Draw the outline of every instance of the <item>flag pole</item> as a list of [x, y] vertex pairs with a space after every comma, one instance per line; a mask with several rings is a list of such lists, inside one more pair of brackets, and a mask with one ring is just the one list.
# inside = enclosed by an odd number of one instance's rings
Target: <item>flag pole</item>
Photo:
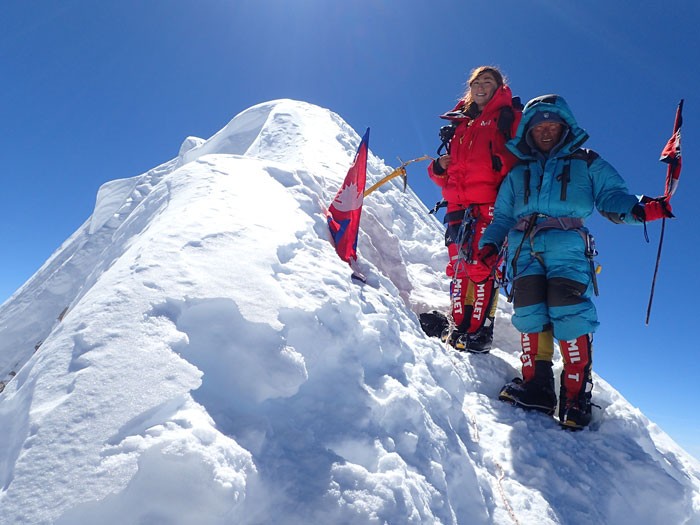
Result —
[[649, 326], [649, 322], [653, 299], [654, 296], [655, 286], [659, 268], [664, 235], [665, 230], [666, 218], [662, 218], [662, 223], [656, 259], [654, 272], [651, 287], [650, 295], [646, 314], [645, 325]]
[[[645, 325], [649, 325], [651, 310], [654, 296], [656, 281], [658, 273], [664, 237], [666, 221], [666, 217], [663, 217], [655, 265], [646, 315]], [[677, 179], [679, 172], [676, 175], [675, 181], [673, 175], [676, 168], [677, 159], [668, 159], [663, 156], [666, 151], [665, 147], [660, 160], [668, 162], [665, 186], [665, 192], [664, 197], [669, 200], [675, 191], [677, 186]], [[680, 138], [678, 135], [682, 122], [682, 112], [684, 99], [681, 99], [678, 105], [674, 122], [673, 134], [671, 140], [676, 142], [677, 155], [680, 155]]]

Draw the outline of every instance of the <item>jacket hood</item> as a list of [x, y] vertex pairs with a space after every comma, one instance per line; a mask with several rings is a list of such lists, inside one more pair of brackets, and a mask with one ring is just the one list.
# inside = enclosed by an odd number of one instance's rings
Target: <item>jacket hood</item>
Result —
[[577, 150], [589, 137], [586, 131], [579, 126], [564, 98], [555, 94], [538, 96], [530, 101], [525, 105], [519, 126], [515, 137], [506, 144], [507, 148], [519, 158], [525, 160], [535, 158], [536, 154], [527, 138], [531, 125], [531, 119], [539, 112], [550, 112], [559, 116], [565, 123], [568, 129], [562, 142], [549, 155], [556, 157], [566, 156]]

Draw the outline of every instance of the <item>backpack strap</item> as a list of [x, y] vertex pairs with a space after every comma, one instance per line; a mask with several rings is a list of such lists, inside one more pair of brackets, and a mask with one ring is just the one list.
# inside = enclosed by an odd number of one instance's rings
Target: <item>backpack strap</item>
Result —
[[523, 107], [524, 107], [519, 97], [513, 97], [510, 106], [505, 106], [501, 108], [497, 121], [497, 126], [499, 130], [504, 136], [507, 142], [508, 141], [513, 138], [511, 131], [515, 118], [515, 110], [522, 111]]
[[526, 165], [524, 173], [524, 204], [528, 204], [530, 195], [531, 193], [530, 189], [531, 175], [531, 171], [529, 165]]
[[593, 162], [600, 157], [598, 153], [590, 149], [580, 148], [575, 151], [566, 157], [567, 159], [576, 160], [584, 160], [589, 168]]
[[560, 200], [564, 202], [567, 198], [567, 190], [568, 184], [571, 179], [570, 170], [571, 158], [564, 159], [564, 165], [561, 174], [556, 177], [556, 180], [561, 182]]
[[[515, 118], [515, 110], [522, 110], [523, 106], [519, 97], [513, 97], [510, 106], [503, 106], [500, 110], [496, 123], [499, 131], [504, 137], [506, 142], [513, 138], [512, 135], [512, 129]], [[493, 153], [491, 143], [489, 145], [492, 161], [492, 167], [495, 172], [500, 172], [503, 166], [501, 158]]]
[[513, 123], [515, 119], [515, 112], [511, 106], [505, 106], [501, 108], [497, 121], [497, 125], [498, 129], [504, 136], [506, 141], [509, 141], [512, 137], [511, 131]]
[[579, 148], [576, 151], [564, 158], [564, 164], [561, 175], [557, 176], [557, 180], [561, 182], [561, 187], [560, 200], [565, 201], [567, 198], [567, 186], [571, 179], [570, 173], [571, 167], [570, 165], [572, 160], [582, 160], [586, 162], [588, 168], [590, 168], [591, 164], [600, 156], [594, 151], [589, 149]]
[[513, 97], [512, 98], [512, 107], [517, 110], [521, 111], [524, 110], [524, 105], [521, 100], [519, 96], [515, 96]]

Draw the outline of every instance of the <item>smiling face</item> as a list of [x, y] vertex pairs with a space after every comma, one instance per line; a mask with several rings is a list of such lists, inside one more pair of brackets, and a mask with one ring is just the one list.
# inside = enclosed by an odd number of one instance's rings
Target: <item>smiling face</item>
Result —
[[544, 153], [548, 153], [553, 147], [559, 143], [563, 132], [564, 127], [561, 123], [555, 122], [543, 122], [531, 128], [532, 138], [537, 148]]
[[490, 101], [498, 87], [498, 83], [492, 72], [484, 72], [470, 83], [470, 88], [473, 101], [476, 103], [480, 110], [483, 110], [487, 103]]

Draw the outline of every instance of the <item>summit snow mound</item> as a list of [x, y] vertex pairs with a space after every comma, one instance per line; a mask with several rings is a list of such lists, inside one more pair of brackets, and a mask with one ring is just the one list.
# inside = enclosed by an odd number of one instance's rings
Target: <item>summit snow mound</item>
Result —
[[227, 154], [251, 157], [294, 165], [322, 173], [335, 178], [335, 183], [347, 168], [346, 159], [357, 145], [354, 139], [356, 133], [335, 113], [315, 106], [300, 104], [291, 100], [283, 99], [256, 105], [240, 113], [227, 125], [208, 140], [181, 155], [182, 164], [191, 162], [206, 154]]
[[[0, 309], [0, 362], [4, 372], [17, 371], [0, 398], [0, 523], [343, 524], [700, 523], [700, 466], [599, 377], [593, 395], [599, 406], [590, 429], [574, 434], [559, 430], [551, 419], [518, 411], [495, 400], [500, 386], [517, 373], [519, 338], [509, 322], [511, 307], [501, 300], [496, 323], [496, 347], [489, 356], [455, 355], [421, 332], [416, 312], [448, 308], [442, 227], [410, 191], [391, 181], [365, 200], [358, 249], [367, 284], [356, 284], [330, 242], [324, 212], [347, 172], [360, 138], [336, 113], [303, 102], [280, 100], [255, 106], [241, 113], [208, 141], [193, 141], [178, 157], [138, 177], [109, 182], [100, 189], [94, 213]], [[391, 169], [370, 154], [367, 180], [374, 183]]]

